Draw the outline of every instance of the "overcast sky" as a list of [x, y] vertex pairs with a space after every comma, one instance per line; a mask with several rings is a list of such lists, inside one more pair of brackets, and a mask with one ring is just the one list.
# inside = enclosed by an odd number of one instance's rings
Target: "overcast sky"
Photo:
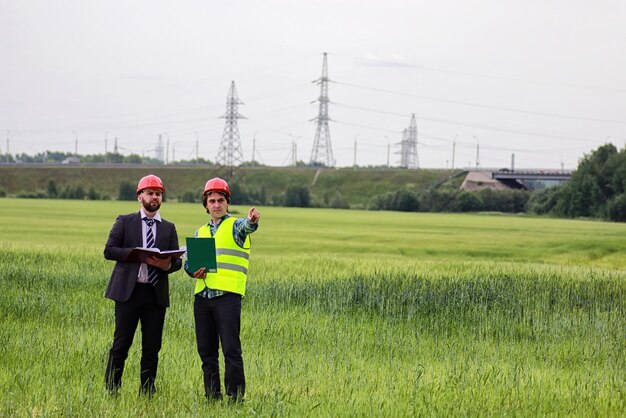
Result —
[[475, 166], [478, 143], [480, 167], [511, 167], [511, 153], [515, 153], [515, 168], [575, 168], [580, 157], [608, 141], [622, 149], [626, 138], [626, 2], [618, 0], [446, 0], [434, 1], [412, 0], [233, 0], [229, 1], [155, 0], [0, 0], [0, 153], [16, 153], [35, 154], [46, 150], [73, 152], [77, 141], [79, 154], [110, 152], [116, 137], [121, 152], [153, 156], [159, 135], [170, 144], [169, 159], [195, 159], [197, 138], [199, 156], [215, 161], [224, 128], [226, 99], [231, 81], [235, 81], [241, 102], [239, 128], [245, 161], [252, 159], [253, 141], [256, 161], [279, 166], [291, 163], [292, 144], [295, 140], [298, 160], [310, 161], [320, 89], [313, 81], [321, 76], [323, 52], [328, 52], [331, 142], [337, 166], [353, 166], [355, 156], [358, 165], [376, 165], [399, 164], [398, 144], [414, 113], [418, 129], [418, 156], [420, 168], [450, 167], [456, 142], [455, 167]]

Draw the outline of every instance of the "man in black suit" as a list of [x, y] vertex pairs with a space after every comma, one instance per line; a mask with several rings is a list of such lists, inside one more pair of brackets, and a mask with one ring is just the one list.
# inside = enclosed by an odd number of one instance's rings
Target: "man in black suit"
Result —
[[160, 217], [159, 210], [165, 189], [160, 178], [154, 175], [147, 175], [139, 181], [137, 189], [137, 200], [142, 205], [139, 212], [118, 216], [109, 234], [104, 251], [104, 258], [117, 261], [104, 296], [115, 301], [115, 327], [113, 343], [109, 353], [105, 374], [105, 386], [110, 393], [116, 394], [120, 386], [125, 362], [138, 324], [141, 321], [142, 339], [142, 352], [140, 366], [140, 393], [150, 395], [154, 394], [159, 354], [166, 309], [169, 305], [169, 292], [168, 275], [180, 269], [182, 262], [179, 258], [146, 258], [145, 263], [124, 261], [133, 247], [154, 247], [160, 250], [175, 250], [179, 248], [177, 232], [174, 224]]

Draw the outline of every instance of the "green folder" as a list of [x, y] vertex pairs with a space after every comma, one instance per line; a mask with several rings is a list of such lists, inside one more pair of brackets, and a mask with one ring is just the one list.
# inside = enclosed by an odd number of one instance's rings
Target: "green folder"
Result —
[[188, 271], [194, 272], [203, 267], [205, 267], [207, 272], [217, 272], [217, 267], [215, 241], [215, 238], [204, 238], [186, 237], [188, 267]]

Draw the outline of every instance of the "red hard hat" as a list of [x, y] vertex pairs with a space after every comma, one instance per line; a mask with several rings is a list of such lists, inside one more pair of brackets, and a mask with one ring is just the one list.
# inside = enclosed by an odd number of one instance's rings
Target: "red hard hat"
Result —
[[141, 191], [148, 188], [155, 189], [159, 189], [163, 192], [166, 192], [162, 182], [160, 178], [155, 175], [151, 174], [141, 178], [138, 184], [137, 189], [137, 194], [141, 193]]
[[223, 193], [227, 199], [230, 199], [230, 192], [229, 187], [226, 181], [218, 177], [216, 177], [211, 179], [206, 182], [204, 190], [203, 195], [205, 195], [211, 192], [216, 192]]

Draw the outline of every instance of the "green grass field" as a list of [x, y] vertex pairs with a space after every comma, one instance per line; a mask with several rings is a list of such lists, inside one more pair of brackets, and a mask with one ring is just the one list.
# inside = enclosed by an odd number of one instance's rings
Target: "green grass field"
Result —
[[[102, 297], [113, 263], [103, 259], [103, 247], [116, 214], [138, 210], [137, 203], [0, 199], [0, 416], [387, 416], [623, 416], [626, 406], [626, 224], [495, 215], [465, 215], [377, 212], [262, 207], [261, 229], [253, 235], [253, 251], [247, 296], [244, 301], [242, 338], [247, 381], [246, 403], [240, 405], [204, 403], [199, 357], [196, 353], [192, 309], [193, 281], [181, 272], [170, 276], [171, 306], [167, 315], [155, 397], [150, 400], [138, 396], [140, 344], [138, 335], [127, 362], [121, 396], [110, 399], [103, 387], [104, 366], [113, 335], [113, 302]], [[199, 204], [165, 203], [160, 214], [176, 223], [181, 242], [209, 218]], [[233, 212], [245, 213], [248, 208], [232, 207]]]

